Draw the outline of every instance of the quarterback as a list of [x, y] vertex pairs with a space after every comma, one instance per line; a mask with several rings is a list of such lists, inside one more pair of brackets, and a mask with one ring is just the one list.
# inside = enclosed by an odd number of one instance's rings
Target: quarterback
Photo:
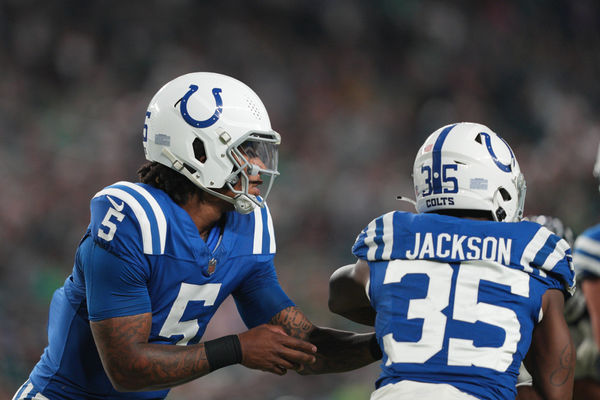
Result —
[[360, 323], [373, 325], [383, 355], [381, 373], [371, 400], [405, 399], [498, 400], [515, 399], [517, 377], [522, 359], [533, 374], [533, 389], [545, 399], [570, 399], [573, 391], [574, 350], [563, 314], [564, 298], [574, 293], [574, 277], [569, 244], [540, 224], [521, 220], [525, 196], [525, 182], [516, 159], [508, 144], [486, 126], [473, 123], [457, 123], [440, 128], [430, 135], [417, 153], [413, 170], [417, 214], [398, 211], [389, 212], [373, 220], [358, 236], [352, 250], [359, 261], [336, 270], [330, 280], [330, 310]]
[[[99, 190], [91, 201], [91, 221], [77, 249], [72, 273], [55, 293], [50, 304], [47, 347], [28, 379], [16, 393], [14, 399], [163, 399], [170, 388], [235, 363], [281, 375], [291, 368], [303, 373], [340, 372], [369, 364], [379, 357], [373, 349], [374, 334], [357, 334], [314, 326], [285, 294], [279, 284], [273, 262], [276, 246], [272, 220], [266, 200], [276, 176], [280, 135], [272, 130], [266, 109], [257, 95], [243, 83], [230, 77], [213, 73], [190, 73], [170, 81], [155, 94], [146, 112], [142, 138], [147, 162], [139, 169], [140, 183], [121, 181]], [[208, 323], [220, 305], [231, 294], [248, 331], [202, 342], [202, 337]]]

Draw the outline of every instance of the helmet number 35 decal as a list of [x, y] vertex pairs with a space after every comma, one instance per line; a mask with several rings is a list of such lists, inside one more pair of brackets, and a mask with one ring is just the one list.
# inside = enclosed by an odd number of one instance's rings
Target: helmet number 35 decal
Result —
[[[143, 142], [147, 142], [148, 138], [148, 125], [149, 124], [145, 123], [143, 129]], [[148, 111], [146, 113], [146, 119], [150, 118], [152, 112]]]
[[452, 170], [456, 171], [459, 167], [455, 164], [443, 164], [440, 169], [441, 171], [441, 177], [439, 171], [432, 172], [432, 168], [426, 164], [421, 167], [421, 172], [426, 174], [425, 183], [427, 184], [427, 188], [423, 190], [422, 196], [428, 196], [432, 194], [447, 193], [458, 193], [458, 179], [454, 176], [449, 176], [448, 170]]

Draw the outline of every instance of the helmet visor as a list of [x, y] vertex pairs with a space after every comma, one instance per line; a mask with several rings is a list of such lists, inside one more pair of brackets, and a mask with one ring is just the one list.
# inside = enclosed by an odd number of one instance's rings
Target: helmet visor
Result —
[[[278, 147], [280, 142], [279, 135], [274, 132], [270, 133], [251, 133], [239, 144], [231, 146], [228, 151], [229, 155], [235, 166], [228, 180], [230, 189], [235, 193], [239, 195], [245, 195], [258, 205], [262, 207], [272, 187], [275, 177], [279, 175], [278, 169]], [[248, 191], [251, 184], [260, 181], [260, 197], [252, 195]], [[241, 187], [235, 187], [235, 184], [241, 180]]]
[[[277, 172], [278, 162], [278, 145], [276, 144], [263, 141], [257, 141], [250, 138], [237, 147], [237, 153], [250, 163], [252, 167], [259, 167], [261, 171], [272, 171]], [[249, 171], [249, 175], [254, 175], [253, 171]]]

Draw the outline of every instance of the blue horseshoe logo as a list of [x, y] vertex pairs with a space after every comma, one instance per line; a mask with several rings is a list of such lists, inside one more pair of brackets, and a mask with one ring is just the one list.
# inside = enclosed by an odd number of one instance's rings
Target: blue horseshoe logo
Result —
[[[491, 138], [489, 134], [485, 132], [480, 132], [480, 135], [484, 136], [486, 145], [488, 151], [495, 163], [502, 171], [507, 172], [512, 172], [512, 163], [506, 164], [501, 163], [497, 158], [495, 154], [491, 145]], [[503, 139], [498, 136], [499, 139], [503, 141], [509, 150], [512, 159], [514, 160], [514, 155], [511, 148]]]
[[212, 93], [215, 99], [216, 104], [216, 108], [212, 116], [205, 120], [197, 120], [190, 116], [187, 110], [187, 103], [191, 95], [198, 90], [198, 85], [190, 85], [189, 90], [183, 97], [181, 100], [180, 109], [181, 114], [185, 121], [190, 125], [197, 128], [206, 128], [216, 123], [220, 117], [222, 111], [222, 107], [223, 103], [220, 94], [223, 90], [219, 88], [213, 88]]

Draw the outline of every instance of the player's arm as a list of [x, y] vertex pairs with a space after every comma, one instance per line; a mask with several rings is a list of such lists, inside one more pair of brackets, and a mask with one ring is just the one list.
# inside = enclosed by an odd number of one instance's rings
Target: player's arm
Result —
[[[360, 334], [315, 326], [295, 305], [284, 292], [278, 281], [272, 260], [259, 265], [243, 282], [243, 283], [233, 294], [239, 312], [246, 325], [250, 327], [266, 322], [282, 328], [292, 337], [311, 342], [317, 347], [316, 362], [311, 365], [304, 363], [298, 363], [294, 368], [302, 374], [315, 373], [342, 372], [362, 367], [382, 357], [376, 353], [379, 349], [372, 334]], [[373, 356], [373, 344], [376, 351]]]
[[[291, 335], [309, 341], [317, 346], [317, 363], [307, 366], [300, 372], [304, 374], [313, 373], [324, 373], [349, 371], [369, 364], [381, 358], [381, 351], [373, 333], [361, 334], [314, 326], [301, 311], [295, 307], [285, 309], [274, 317], [272, 323], [283, 326]], [[373, 326], [375, 312], [371, 307], [365, 293], [365, 283], [369, 275], [367, 263], [360, 261], [355, 265], [349, 265], [341, 268], [335, 272], [330, 283], [331, 293], [329, 303], [330, 309], [355, 321]]]
[[333, 312], [349, 319], [355, 322], [371, 326], [374, 326], [376, 313], [372, 307], [366, 293], [366, 288], [369, 278], [369, 266], [367, 262], [363, 260], [358, 260], [356, 264], [352, 264], [341, 267], [332, 274], [329, 284], [329, 309]]
[[298, 364], [309, 364], [314, 361], [314, 345], [289, 336], [281, 328], [262, 324], [246, 332], [194, 345], [183, 346], [149, 343], [152, 321], [151, 304], [147, 286], [147, 273], [145, 269], [122, 259], [100, 247], [89, 238], [81, 245], [77, 258], [78, 265], [82, 266], [85, 275], [87, 302], [91, 329], [104, 368], [114, 387], [121, 391], [138, 391], [163, 389], [184, 383], [224, 366], [239, 363], [247, 367], [282, 374], [286, 372], [285, 368], [291, 368]]
[[532, 387], [525, 387], [519, 390], [517, 400], [543, 399], [550, 400], [567, 400], [572, 399], [574, 381], [575, 351], [566, 322], [563, 315], [564, 307], [564, 299], [562, 291], [551, 289], [544, 294], [542, 301], [543, 318], [541, 322], [534, 328], [531, 345], [524, 362], [533, 379]]
[[370, 333], [362, 334], [315, 326], [310, 321], [297, 307], [289, 307], [279, 312], [271, 321], [272, 324], [283, 327], [287, 333], [294, 337], [311, 342], [317, 347], [316, 362], [311, 365], [304, 365], [297, 369], [300, 374], [318, 374], [350, 371], [367, 365], [381, 358], [381, 352], [375, 338], [374, 334]]
[[[114, 387], [120, 391], [139, 391], [165, 389], [193, 380], [223, 366], [239, 363], [247, 367], [272, 372], [280, 375], [299, 364], [309, 364], [315, 360], [311, 354], [317, 349], [309, 343], [298, 340], [285, 334], [282, 328], [270, 325], [261, 325], [236, 336], [230, 336], [194, 345], [180, 346], [148, 343], [152, 320], [150, 312], [138, 315], [112, 318], [91, 323], [91, 328], [104, 368]], [[240, 344], [236, 350], [236, 341]]]
[[596, 344], [600, 347], [600, 278], [596, 277], [590, 277], [583, 280], [581, 284], [581, 289], [585, 297], [593, 333]]

